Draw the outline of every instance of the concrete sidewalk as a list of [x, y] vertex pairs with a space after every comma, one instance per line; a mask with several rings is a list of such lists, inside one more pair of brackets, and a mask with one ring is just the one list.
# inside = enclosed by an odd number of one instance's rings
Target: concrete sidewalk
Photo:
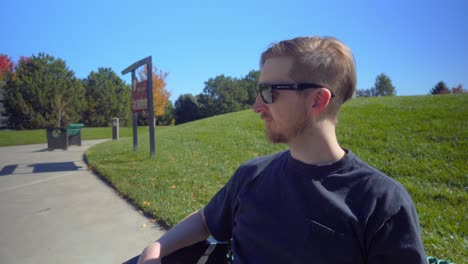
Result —
[[0, 147], [0, 264], [17, 263], [121, 263], [139, 254], [144, 247], [161, 236], [164, 232], [159, 226], [143, 216], [124, 200], [118, 196], [116, 192], [91, 172], [83, 161], [83, 155], [86, 149], [105, 140], [83, 141], [83, 146], [70, 146], [67, 151], [60, 150], [48, 151], [46, 144], [41, 144], [7, 147]]

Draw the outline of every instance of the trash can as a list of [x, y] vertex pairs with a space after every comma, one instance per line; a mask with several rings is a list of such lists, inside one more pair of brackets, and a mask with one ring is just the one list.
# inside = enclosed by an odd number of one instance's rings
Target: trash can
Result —
[[82, 145], [81, 140], [81, 128], [84, 127], [84, 124], [78, 123], [74, 124], [69, 124], [67, 127], [68, 142], [68, 146], [72, 145], [76, 145], [80, 146]]
[[68, 141], [67, 130], [64, 128], [47, 128], [47, 138], [48, 150], [51, 151], [55, 149], [60, 149], [67, 150], [68, 146]]

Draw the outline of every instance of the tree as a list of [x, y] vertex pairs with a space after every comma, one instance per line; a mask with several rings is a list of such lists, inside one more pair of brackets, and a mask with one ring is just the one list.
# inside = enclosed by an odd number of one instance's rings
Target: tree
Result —
[[452, 88], [452, 92], [453, 94], [457, 94], [466, 93], [466, 92], [463, 88], [461, 84], [458, 85]]
[[196, 98], [191, 94], [186, 94], [179, 96], [175, 103], [175, 109], [174, 114], [176, 122], [176, 124], [180, 124], [188, 122], [195, 120], [199, 118], [199, 106]]
[[6, 82], [2, 80], [0, 80], [0, 128], [4, 128], [7, 127], [8, 122], [7, 124], [8, 119], [4, 105], [4, 87], [6, 84]]
[[186, 119], [181, 117], [184, 115], [183, 111], [178, 108], [181, 107], [187, 107], [186, 104], [191, 104], [194, 109], [196, 108], [196, 115], [190, 115], [190, 121], [231, 112], [233, 112], [251, 108], [255, 102], [258, 92], [256, 86], [260, 73], [259, 71], [252, 70], [245, 76], [239, 79], [223, 75], [219, 75], [206, 81], [203, 92], [194, 97], [189, 99], [185, 96], [179, 97], [179, 98], [175, 105], [175, 115], [177, 124], [181, 123], [181, 121]]
[[[203, 92], [194, 97], [193, 95], [184, 95], [179, 97], [175, 104], [175, 116], [177, 124], [208, 117], [251, 108], [255, 102], [258, 92], [256, 86], [259, 79], [260, 71], [251, 70], [246, 76], [239, 79], [223, 75], [219, 75], [206, 81]], [[192, 109], [190, 113], [185, 113], [186, 109]]]
[[162, 125], [164, 126], [173, 125], [175, 124], [174, 113], [175, 110], [173, 105], [171, 101], [169, 101], [166, 106], [166, 108], [163, 115], [158, 118], [157, 121], [157, 125]]
[[[220, 112], [218, 108], [218, 104], [216, 99], [215, 98], [215, 97], [205, 93], [200, 93], [195, 98], [198, 105], [197, 118], [198, 119], [209, 117], [216, 115]], [[177, 110], [177, 105], [176, 108]]]
[[259, 82], [260, 71], [252, 70], [247, 74], [247, 75], [240, 80], [240, 87], [245, 90], [246, 90], [247, 94], [247, 100], [243, 102], [246, 107], [251, 107], [255, 102], [257, 95], [258, 95], [257, 86], [258, 80]]
[[[169, 73], [163, 71], [158, 69], [154, 64], [152, 71], [153, 91], [153, 96], [154, 116], [160, 117], [164, 114], [166, 107], [169, 101], [170, 93], [165, 89], [166, 85], [166, 79]], [[139, 81], [147, 80], [148, 75], [147, 74], [147, 70], [146, 66], [139, 71], [138, 70]]]
[[84, 89], [80, 80], [75, 77], [73, 71], [69, 70], [64, 61], [44, 53], [40, 53], [30, 58], [21, 58], [18, 64], [15, 68], [15, 78], [8, 79], [4, 88], [5, 106], [8, 117], [8, 121], [9, 127], [17, 129], [33, 129], [58, 126], [63, 127], [72, 122], [80, 122], [82, 112], [85, 108], [86, 102], [84, 99]]
[[[175, 122], [174, 112], [175, 110], [173, 105], [171, 101], [168, 101], [165, 108], [164, 113], [164, 114], [160, 116], [155, 119], [156, 126], [164, 126], [175, 125], [176, 120]], [[146, 112], [142, 112], [138, 114], [138, 125], [143, 126], [147, 126], [149, 123], [148, 117], [148, 113]]]
[[0, 54], [0, 81], [4, 81], [6, 79], [8, 74], [13, 72], [15, 65], [11, 58], [4, 54]]
[[443, 81], [439, 81], [431, 90], [430, 93], [434, 95], [437, 94], [449, 94], [450, 92], [449, 88], [447, 86]]
[[376, 78], [376, 80], [373, 88], [371, 89], [375, 89], [375, 95], [378, 96], [392, 96], [396, 95], [396, 89], [392, 84], [391, 80], [388, 76], [383, 73], [380, 73]]
[[258, 75], [256, 71], [251, 71], [247, 76], [241, 79], [233, 78], [228, 76], [220, 75], [205, 82], [205, 87], [202, 94], [197, 95], [197, 100], [200, 108], [199, 115], [200, 118], [243, 110], [251, 107], [255, 100], [257, 92], [256, 89], [256, 83], [258, 79]]
[[110, 126], [113, 117], [119, 117], [119, 125], [125, 126], [131, 124], [132, 119], [131, 114], [131, 90], [129, 86], [125, 84], [123, 80], [119, 78], [111, 68], [98, 68], [97, 72], [92, 71], [83, 81], [88, 106], [84, 114], [84, 121], [87, 126]]
[[6, 127], [7, 125], [7, 120], [6, 113], [4, 105], [4, 86], [5, 88], [7, 78], [9, 78], [13, 77], [14, 63], [11, 59], [11, 58], [4, 54], [0, 54], [0, 128]]
[[368, 97], [377, 96], [377, 92], [375, 88], [370, 88], [372, 89], [358, 89], [356, 92], [356, 96], [359, 97]]

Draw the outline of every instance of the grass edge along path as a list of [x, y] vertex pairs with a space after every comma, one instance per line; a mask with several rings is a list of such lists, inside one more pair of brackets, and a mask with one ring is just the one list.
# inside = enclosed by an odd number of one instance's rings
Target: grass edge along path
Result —
[[[466, 154], [468, 147], [468, 95], [451, 95], [447, 96], [428, 96], [361, 98], [354, 99], [344, 105], [340, 115], [337, 132], [342, 146], [350, 149], [363, 160], [399, 181], [407, 188], [415, 203], [419, 215], [424, 244], [427, 254], [459, 263], [468, 258], [468, 223], [466, 213], [468, 209], [467, 179], [468, 173]], [[268, 154], [285, 148], [285, 146], [269, 144], [265, 139], [263, 122], [250, 110], [200, 120], [161, 130], [156, 130], [156, 158], [149, 159], [148, 137], [140, 137], [139, 152], [134, 154], [130, 137], [97, 145], [88, 150], [86, 155], [91, 167], [104, 177], [123, 195], [130, 199], [147, 214], [173, 225], [191, 212], [200, 208], [223, 186], [240, 164], [253, 157]]]
[[[32, 144], [40, 144], [44, 143], [47, 144], [47, 138], [46, 129], [34, 129], [32, 130], [0, 130], [0, 147], [5, 146], [10, 146]], [[112, 127], [82, 127], [81, 132], [82, 140], [105, 139], [112, 139]], [[119, 138], [128, 137], [132, 137], [133, 133], [132, 127], [119, 127]], [[144, 135], [148, 135], [148, 127], [140, 126], [138, 128], [138, 134]], [[166, 127], [158, 127], [155, 129], [163, 129]]]

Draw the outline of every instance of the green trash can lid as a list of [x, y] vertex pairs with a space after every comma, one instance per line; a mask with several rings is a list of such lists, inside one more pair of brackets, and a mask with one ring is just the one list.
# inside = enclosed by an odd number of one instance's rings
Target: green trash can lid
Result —
[[74, 124], [69, 124], [67, 128], [72, 129], [76, 128], [80, 128], [84, 127], [84, 124], [80, 123], [72, 123]]

